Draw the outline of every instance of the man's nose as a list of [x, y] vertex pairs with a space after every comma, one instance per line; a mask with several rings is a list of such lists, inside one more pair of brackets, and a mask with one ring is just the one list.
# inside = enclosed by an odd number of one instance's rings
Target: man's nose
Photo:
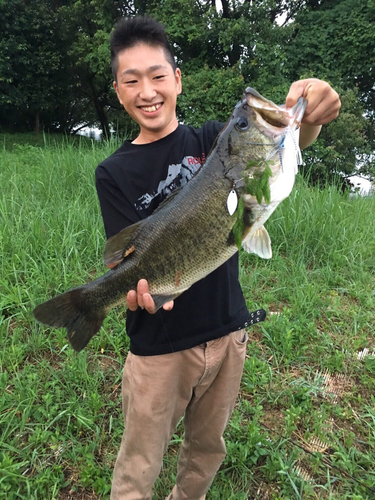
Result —
[[152, 81], [146, 79], [142, 81], [142, 84], [140, 92], [140, 97], [145, 100], [149, 101], [153, 99], [156, 95], [156, 92], [152, 83]]

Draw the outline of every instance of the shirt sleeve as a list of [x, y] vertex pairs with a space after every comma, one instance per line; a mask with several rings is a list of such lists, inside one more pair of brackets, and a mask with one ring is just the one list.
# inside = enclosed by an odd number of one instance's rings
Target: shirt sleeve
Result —
[[215, 120], [211, 120], [213, 121], [205, 122], [207, 123], [203, 126], [204, 132], [204, 138], [208, 147], [207, 154], [208, 154], [213, 146], [218, 135], [221, 132], [225, 125], [225, 123], [222, 123]]
[[99, 200], [106, 235], [107, 239], [115, 235], [125, 228], [139, 221], [135, 216], [134, 209], [114, 181], [110, 177], [102, 166], [99, 165], [96, 170], [95, 175], [95, 181], [97, 193]]

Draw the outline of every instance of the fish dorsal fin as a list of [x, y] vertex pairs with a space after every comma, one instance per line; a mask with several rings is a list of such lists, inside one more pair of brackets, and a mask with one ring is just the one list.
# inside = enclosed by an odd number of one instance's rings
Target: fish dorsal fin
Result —
[[249, 253], [254, 253], [262, 258], [268, 259], [272, 257], [272, 252], [270, 236], [264, 226], [261, 226], [258, 230], [252, 233], [250, 232], [248, 236], [242, 241], [242, 246], [245, 251]]
[[105, 265], [110, 268], [116, 267], [122, 260], [135, 251], [135, 248], [133, 244], [133, 237], [142, 221], [141, 221], [126, 228], [121, 231], [116, 235], [108, 239], [106, 245], [105, 244], [104, 257], [103, 255]]

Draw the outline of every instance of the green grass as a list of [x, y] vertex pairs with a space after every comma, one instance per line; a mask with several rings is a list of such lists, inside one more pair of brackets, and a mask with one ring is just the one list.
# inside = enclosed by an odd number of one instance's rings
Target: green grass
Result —
[[[269, 262], [241, 252], [240, 278], [249, 309], [264, 307], [270, 314], [266, 322], [249, 330], [250, 341], [238, 403], [225, 434], [228, 454], [207, 496], [208, 500], [260, 498], [287, 499], [374, 499], [375, 471], [373, 463], [375, 448], [375, 357], [357, 360], [356, 353], [365, 348], [375, 349], [375, 327], [374, 312], [375, 198], [346, 197], [331, 186], [322, 191], [308, 189], [300, 178], [295, 189], [267, 223], [275, 255]], [[84, 351], [76, 355], [68, 345], [64, 331], [47, 329], [36, 323], [31, 313], [35, 305], [57, 293], [105, 273], [102, 255], [105, 239], [94, 183], [94, 168], [116, 148], [116, 144], [45, 137], [34, 139], [2, 135], [0, 169], [0, 336], [2, 347], [0, 354], [0, 498], [37, 500], [109, 498], [111, 475], [122, 434], [121, 395], [121, 374], [129, 343], [124, 332], [124, 310], [116, 309], [106, 319], [105, 326]], [[183, 436], [180, 424], [165, 459], [162, 473], [155, 486], [155, 499], [163, 499], [173, 486], [178, 449]], [[342, 392], [335, 397], [327, 381], [328, 374], [340, 385]], [[313, 451], [313, 438], [321, 440], [320, 451]]]

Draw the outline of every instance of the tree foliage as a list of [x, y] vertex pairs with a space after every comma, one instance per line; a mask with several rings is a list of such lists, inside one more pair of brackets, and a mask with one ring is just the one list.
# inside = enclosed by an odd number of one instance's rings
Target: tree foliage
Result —
[[55, 106], [55, 95], [62, 89], [63, 77], [62, 54], [58, 46], [58, 40], [55, 35], [55, 21], [49, 0], [42, 0], [32, 5], [28, 2], [24, 2], [20, 0], [1, 0], [0, 7], [0, 30], [2, 34], [0, 42], [0, 116], [2, 125], [11, 129], [17, 127], [38, 129], [41, 115], [47, 116]]
[[360, 175], [375, 179], [375, 144], [374, 140], [375, 110], [375, 5], [373, 1], [349, 0], [323, 0], [319, 2], [309, 0], [297, 14], [293, 23], [292, 41], [286, 49], [286, 59], [287, 71], [293, 80], [314, 76], [329, 81], [341, 95], [342, 107], [339, 118], [324, 128], [317, 142], [307, 152], [307, 163], [311, 168], [311, 179], [317, 182], [325, 178], [331, 179], [339, 177], [346, 179], [355, 172]]
[[120, 17], [138, 14], [152, 15], [165, 25], [183, 75], [183, 92], [178, 101], [178, 115], [183, 122], [198, 126], [210, 118], [225, 121], [246, 86], [250, 85], [275, 102], [282, 103], [292, 82], [300, 78], [314, 76], [329, 81], [342, 97], [343, 107], [339, 118], [324, 128], [318, 140], [305, 154], [306, 163], [314, 166], [313, 182], [318, 182], [328, 171], [328, 178], [347, 177], [358, 169], [360, 174], [374, 177], [375, 67], [375, 3], [371, 0], [286, 0], [279, 2], [272, 0], [196, 0], [39, 0], [35, 2], [16, 0], [0, 0], [0, 127], [4, 130], [28, 130], [41, 128], [71, 133], [85, 125], [98, 125], [107, 137], [111, 128], [135, 133], [134, 125], [119, 104], [113, 91], [109, 60], [109, 35], [114, 24]]
[[344, 181], [343, 186], [347, 185], [347, 180], [353, 173], [353, 165], [357, 166], [356, 174], [360, 176], [374, 178], [375, 168], [374, 152], [371, 148], [371, 143], [369, 139], [369, 122], [364, 115], [364, 108], [358, 96], [358, 89], [343, 91], [341, 96], [342, 108], [338, 118], [323, 128], [321, 133], [314, 145], [304, 152], [305, 164], [303, 168], [308, 174], [313, 184], [323, 184], [327, 182], [337, 182]]

